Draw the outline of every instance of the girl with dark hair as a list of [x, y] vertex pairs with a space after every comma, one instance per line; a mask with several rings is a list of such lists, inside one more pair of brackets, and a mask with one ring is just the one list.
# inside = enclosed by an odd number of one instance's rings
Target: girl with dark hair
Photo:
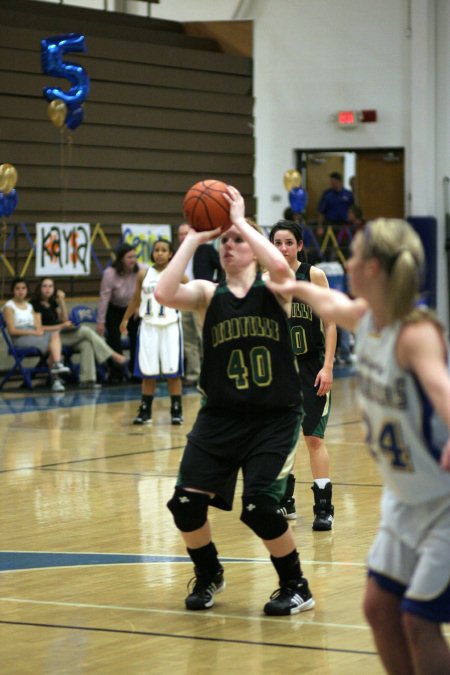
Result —
[[[310, 465], [313, 478], [314, 516], [312, 527], [314, 531], [326, 531], [332, 529], [334, 517], [334, 507], [332, 503], [332, 485], [330, 479], [330, 461], [324, 438], [331, 408], [331, 391], [333, 380], [333, 363], [336, 347], [336, 324], [332, 321], [322, 321], [311, 309], [308, 304], [300, 302], [294, 297], [289, 320], [292, 346], [298, 365], [305, 414], [302, 423], [304, 438], [309, 453]], [[281, 253], [298, 280], [307, 281], [322, 287], [328, 288], [328, 283], [325, 273], [319, 268], [302, 261], [303, 242], [302, 229], [298, 223], [281, 219], [271, 229], [269, 239]], [[286, 492], [280, 505], [283, 514], [289, 519], [296, 519], [296, 514], [294, 493], [295, 479], [293, 472], [288, 478]]]
[[[120, 324], [123, 319], [126, 309], [134, 294], [139, 271], [147, 266], [137, 263], [135, 247], [128, 244], [122, 244], [117, 248], [115, 261], [104, 270], [100, 290], [100, 296], [97, 314], [97, 332], [106, 339], [107, 344], [116, 352], [122, 355], [122, 345], [120, 329]], [[130, 344], [130, 363], [134, 365], [136, 346], [136, 342], [139, 319], [135, 317], [131, 317], [128, 323], [128, 333]], [[124, 371], [113, 366], [110, 375], [110, 382], [121, 381]]]
[[60, 289], [56, 290], [53, 280], [48, 277], [43, 277], [38, 284], [31, 302], [35, 312], [40, 315], [43, 329], [45, 334], [52, 334], [56, 332], [60, 335], [62, 345], [71, 347], [80, 354], [80, 386], [85, 388], [96, 387], [96, 363], [103, 363], [110, 359], [120, 367], [124, 365], [126, 358], [122, 355], [112, 350], [101, 336], [85, 325], [74, 326], [68, 317], [68, 312], [65, 301], [65, 292]]
[[132, 365], [134, 374], [142, 379], [142, 400], [137, 414], [133, 421], [134, 425], [147, 425], [152, 423], [152, 404], [156, 389], [156, 380], [162, 374], [166, 379], [171, 401], [171, 424], [176, 425], [182, 424], [182, 399], [183, 347], [180, 311], [159, 304], [154, 297], [154, 289], [174, 254], [174, 248], [171, 240], [159, 239], [154, 243], [151, 255], [153, 266], [139, 272], [135, 294], [126, 311], [120, 327], [121, 333], [126, 333], [130, 317], [138, 313], [141, 319], [138, 336], [138, 352], [136, 362]]

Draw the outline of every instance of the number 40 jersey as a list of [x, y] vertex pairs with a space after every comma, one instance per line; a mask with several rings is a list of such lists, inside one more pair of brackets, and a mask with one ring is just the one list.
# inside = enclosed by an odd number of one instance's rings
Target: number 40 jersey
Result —
[[239, 413], [301, 405], [301, 395], [297, 369], [292, 350], [287, 317], [283, 309], [258, 275], [245, 297], [239, 298], [229, 291], [225, 281], [218, 285], [206, 313], [203, 331], [203, 362], [199, 385], [207, 397], [207, 406], [234, 409]]

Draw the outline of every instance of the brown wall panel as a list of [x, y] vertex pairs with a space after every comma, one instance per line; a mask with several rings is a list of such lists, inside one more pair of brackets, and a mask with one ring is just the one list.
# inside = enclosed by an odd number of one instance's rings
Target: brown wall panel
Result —
[[[225, 112], [232, 109], [234, 113], [251, 115], [254, 100], [249, 96], [241, 96], [218, 92], [199, 92], [188, 89], [172, 89], [153, 86], [149, 83], [140, 85], [130, 85], [119, 82], [115, 83], [91, 82], [91, 91], [89, 95], [89, 100], [106, 102], [113, 104], [117, 102], [126, 102], [132, 105], [172, 108], [186, 110], [199, 110], [217, 112]], [[63, 81], [55, 82], [50, 78], [39, 75], [18, 73], [12, 78], [10, 72], [0, 71], [0, 88], [3, 93], [17, 95], [24, 91], [32, 92], [33, 96], [40, 95], [44, 86], [58, 86], [66, 89]]]
[[[240, 115], [226, 112], [222, 114], [199, 111], [173, 110], [165, 108], [149, 108], [141, 106], [132, 106], [125, 101], [112, 106], [105, 103], [97, 103], [90, 100], [85, 104], [85, 123], [77, 130], [77, 134], [85, 130], [88, 125], [104, 125], [106, 116], [109, 126], [124, 126], [135, 129], [142, 127], [163, 129], [186, 130], [218, 133], [237, 134], [252, 136], [253, 128], [248, 115]], [[28, 98], [0, 93], [0, 119], [5, 120], [9, 118], [44, 121], [49, 125], [47, 113], [48, 103], [43, 97]], [[58, 136], [58, 130], [51, 126], [53, 138]]]
[[[251, 59], [210, 51], [205, 58], [204, 50], [195, 49], [186, 45], [179, 47], [154, 43], [147, 39], [144, 43], [119, 39], [98, 37], [88, 21], [82, 31], [75, 31], [70, 23], [71, 32], [80, 32], [86, 36], [87, 52], [78, 54], [82, 60], [90, 57], [102, 59], [109, 61], [120, 58], [124, 62], [132, 62], [146, 64], [161, 65], [168, 68], [179, 67], [185, 67], [189, 69], [205, 71], [205, 60], [208, 66], [206, 70], [210, 72], [245, 75], [252, 78], [252, 64]], [[40, 47], [41, 40], [50, 36], [67, 32], [67, 24], [55, 33], [48, 30], [48, 25], [39, 28], [30, 29], [15, 22], [1, 35], [1, 43], [3, 47], [8, 47], [12, 50], [21, 49], [32, 51]], [[115, 15], [120, 23], [122, 15]]]
[[[253, 152], [253, 138], [246, 136], [205, 133], [200, 132], [158, 129], [137, 129], [121, 127], [85, 125], [82, 141], [85, 145], [101, 147], [120, 147], [130, 149], [176, 150], [178, 152], [193, 152], [205, 148], [209, 153], [240, 154], [248, 154]], [[55, 140], [54, 130], [48, 121], [36, 122], [6, 119], [1, 124], [3, 134], [12, 141], [19, 142], [31, 132], [34, 138], [35, 142], [53, 144]]]
[[[176, 173], [183, 173], [188, 172], [198, 176], [200, 180], [211, 173], [223, 175], [225, 180], [227, 175], [246, 174], [251, 174], [253, 170], [253, 157], [246, 155], [216, 155], [199, 152], [195, 153], [181, 153], [166, 151], [140, 150], [133, 153], [126, 149], [100, 148], [85, 146], [79, 146], [75, 140], [71, 149], [71, 159], [70, 166], [76, 166], [131, 169], [138, 169], [152, 171], [164, 171]], [[58, 146], [51, 148], [43, 144], [26, 142], [22, 143], [10, 143], [2, 143], [2, 154], [7, 160], [16, 165], [20, 173], [18, 189], [24, 190], [27, 163], [34, 165], [44, 163], [59, 167], [59, 151]]]
[[[157, 86], [203, 91], [225, 91], [239, 95], [248, 95], [251, 87], [251, 73], [245, 75], [210, 71], [203, 71], [190, 67], [189, 60], [189, 53], [178, 66], [156, 65], [141, 62], [119, 61], [116, 52], [114, 58], [109, 60], [92, 57], [89, 53], [77, 54], [78, 59], [88, 72], [93, 81], [119, 82], [137, 84], [146, 84], [150, 81]], [[8, 71], [13, 70], [17, 73], [35, 73], [40, 74], [40, 55], [34, 51], [26, 50], [16, 44], [13, 49], [4, 46], [0, 47], [0, 64], [8, 64]], [[33, 41], [34, 45], [39, 45], [40, 41], [37, 34]]]
[[[89, 29], [91, 33], [117, 39], [123, 39], [175, 46], [179, 45], [197, 49], [218, 50], [218, 45], [214, 40], [208, 39], [199, 40], [194, 37], [189, 37], [183, 34], [182, 27], [176, 22], [154, 19], [150, 20], [120, 13], [106, 12], [99, 10], [88, 10], [67, 5], [60, 5], [40, 3], [37, 7], [31, 7], [32, 3], [26, 0], [2, 0], [2, 25], [15, 26], [19, 25], [24, 28], [34, 28], [36, 24], [44, 25], [51, 34], [59, 34], [71, 32], [84, 32]], [[70, 22], [70, 30], [66, 29]]]
[[[73, 190], [83, 191], [91, 188], [94, 180], [97, 190], [138, 191], [169, 192], [184, 193], [197, 179], [196, 174], [175, 174], [168, 172], [155, 172], [129, 170], [125, 172], [119, 168], [101, 171], [96, 171], [84, 168], [72, 167], [66, 171], [69, 188]], [[28, 166], [26, 170], [27, 185], [31, 188], [41, 189], [44, 184], [50, 188], [59, 189], [61, 182], [61, 172], [59, 166]], [[233, 182], [239, 184], [239, 189], [247, 193], [251, 192], [253, 186], [251, 176], [242, 175], [233, 177]], [[220, 180], [220, 175], [211, 177]]]
[[239, 115], [236, 111], [220, 113], [215, 112], [184, 110], [177, 110], [165, 108], [152, 108], [130, 105], [125, 101], [121, 101], [112, 107], [102, 103], [90, 102], [86, 112], [90, 123], [97, 124], [104, 122], [106, 114], [110, 124], [116, 126], [126, 126], [135, 128], [144, 127], [167, 129], [196, 131], [246, 135], [253, 137], [253, 118], [247, 114]]

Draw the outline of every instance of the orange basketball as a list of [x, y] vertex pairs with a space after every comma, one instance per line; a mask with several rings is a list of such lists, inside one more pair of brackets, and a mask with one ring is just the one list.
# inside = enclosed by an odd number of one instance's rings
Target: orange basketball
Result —
[[229, 214], [229, 204], [224, 196], [227, 191], [227, 186], [224, 182], [210, 179], [201, 181], [192, 186], [187, 192], [184, 198], [183, 205], [183, 211], [188, 222], [196, 231], [212, 230], [221, 227], [222, 231], [227, 230], [231, 225]]

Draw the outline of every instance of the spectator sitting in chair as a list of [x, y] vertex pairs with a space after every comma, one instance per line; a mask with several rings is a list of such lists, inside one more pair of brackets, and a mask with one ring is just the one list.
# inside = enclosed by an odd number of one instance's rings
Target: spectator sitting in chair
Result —
[[33, 310], [31, 303], [27, 301], [28, 287], [26, 281], [21, 277], [15, 277], [11, 284], [12, 299], [7, 301], [3, 310], [3, 314], [8, 332], [14, 345], [19, 348], [35, 347], [43, 354], [49, 353], [48, 364], [52, 380], [52, 391], [64, 391], [64, 385], [58, 376], [69, 371], [68, 367], [64, 366], [61, 360], [62, 346], [59, 332], [47, 333], [43, 331], [40, 315]]
[[100, 386], [96, 381], [96, 362], [101, 364], [110, 359], [116, 364], [123, 367], [126, 362], [126, 357], [113, 350], [97, 332], [84, 325], [75, 326], [69, 319], [65, 299], [65, 292], [59, 289], [55, 290], [53, 279], [44, 276], [39, 282], [35, 290], [31, 303], [35, 312], [40, 314], [44, 333], [60, 333], [62, 345], [70, 347], [80, 354], [80, 371], [79, 375], [80, 387], [85, 388], [95, 388]]

